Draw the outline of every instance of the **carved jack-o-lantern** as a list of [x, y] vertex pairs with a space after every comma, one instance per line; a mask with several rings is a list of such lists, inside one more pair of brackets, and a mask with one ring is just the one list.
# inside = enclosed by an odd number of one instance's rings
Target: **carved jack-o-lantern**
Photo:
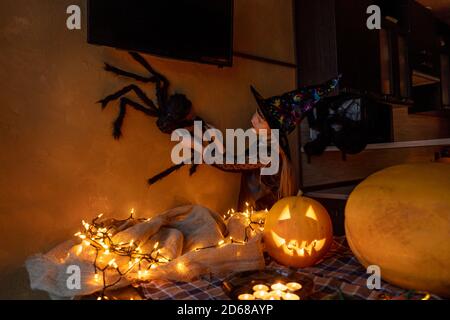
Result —
[[295, 267], [305, 267], [312, 266], [322, 258], [329, 248], [332, 242], [332, 223], [327, 211], [321, 204], [314, 200], [303, 196], [285, 198], [277, 202], [271, 209], [266, 218], [264, 230], [264, 240], [266, 249], [270, 256], [279, 262], [285, 265]]

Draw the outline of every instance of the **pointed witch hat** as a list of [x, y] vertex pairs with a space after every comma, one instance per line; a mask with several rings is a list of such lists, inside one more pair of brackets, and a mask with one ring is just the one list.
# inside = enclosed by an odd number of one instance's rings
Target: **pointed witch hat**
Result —
[[298, 89], [281, 95], [268, 98], [264, 98], [252, 85], [251, 90], [258, 105], [258, 112], [268, 123], [271, 128], [280, 130], [280, 145], [290, 160], [290, 151], [287, 137], [314, 107], [321, 99], [327, 96], [336, 89], [342, 76], [339, 76], [329, 80], [323, 84], [304, 87]]

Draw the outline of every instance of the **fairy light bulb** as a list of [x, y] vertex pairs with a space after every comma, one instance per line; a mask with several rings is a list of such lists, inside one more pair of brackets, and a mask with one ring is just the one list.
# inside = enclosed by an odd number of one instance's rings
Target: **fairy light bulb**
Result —
[[[113, 234], [118, 232], [115, 224], [105, 226], [105, 222], [101, 223], [96, 221], [104, 215], [100, 213], [90, 224], [82, 220], [83, 231], [79, 231], [73, 235], [81, 240], [74, 252], [80, 254], [84, 248], [90, 247], [96, 251], [94, 261], [95, 273], [92, 278], [97, 284], [101, 284], [101, 279], [103, 276], [103, 291], [97, 300], [108, 300], [108, 297], [104, 294], [109, 285], [105, 277], [105, 272], [116, 272], [120, 281], [128, 272], [136, 272], [135, 266], [139, 264], [139, 271], [135, 274], [148, 278], [151, 272], [150, 269], [154, 269], [161, 263], [167, 263], [171, 261], [163, 256], [159, 257], [159, 241], [154, 244], [154, 251], [148, 253], [143, 251], [140, 245], [137, 245], [136, 240], [132, 240], [128, 243], [124, 242], [114, 243]], [[129, 268], [120, 269], [114, 256], [129, 257], [129, 261], [122, 263]], [[128, 223], [134, 219], [132, 216], [119, 222]], [[142, 262], [145, 271], [140, 270]], [[111, 254], [115, 255], [111, 257], [106, 257]], [[71, 254], [67, 252], [67, 258]], [[146, 221], [139, 219], [139, 222]], [[131, 214], [135, 212], [133, 208]]]

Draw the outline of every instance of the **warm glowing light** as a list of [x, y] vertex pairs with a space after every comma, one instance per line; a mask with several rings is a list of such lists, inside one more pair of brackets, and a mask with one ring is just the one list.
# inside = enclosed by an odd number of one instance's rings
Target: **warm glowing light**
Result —
[[426, 293], [425, 297], [424, 297], [420, 300], [429, 300], [431, 297], [432, 296], [428, 293]]
[[291, 290], [292, 292], [300, 290], [302, 287], [302, 285], [296, 282], [289, 282], [291, 283], [287, 283], [286, 286], [290, 292]]
[[261, 285], [257, 285], [253, 286], [253, 290], [256, 291], [269, 291], [269, 287], [265, 285], [259, 284]]
[[295, 250], [298, 249], [299, 245], [298, 247], [298, 243], [297, 240], [292, 240], [287, 244], [287, 248], [291, 250]]
[[314, 240], [309, 243], [304, 240], [299, 244], [298, 240], [290, 240], [287, 244], [285, 239], [281, 237], [275, 232], [272, 230], [271, 232], [272, 238], [275, 244], [278, 248], [282, 248], [283, 252], [287, 255], [294, 256], [294, 255], [301, 256], [305, 256], [306, 254], [311, 255], [313, 251], [319, 251], [325, 246], [326, 242], [326, 238], [319, 240]]
[[300, 300], [300, 297], [298, 295], [291, 293], [283, 293], [282, 297], [284, 301], [285, 300]]
[[[120, 280], [129, 272], [133, 271], [135, 265], [144, 261], [147, 266], [146, 270], [140, 272], [140, 276], [148, 277], [151, 269], [155, 268], [160, 263], [166, 263], [171, 262], [166, 257], [159, 258], [159, 250], [156, 251], [156, 257], [153, 252], [143, 253], [139, 246], [136, 248], [136, 241], [132, 240], [128, 243], [123, 242], [115, 243], [112, 238], [113, 234], [118, 231], [114, 225], [105, 227], [103, 223], [98, 223], [96, 220], [104, 215], [100, 213], [90, 224], [84, 221], [82, 221], [84, 231], [80, 231], [74, 234], [74, 235], [82, 240], [75, 249], [76, 255], [81, 254], [84, 247], [92, 247], [92, 250], [96, 250], [94, 263], [95, 271], [92, 279], [96, 281], [96, 285], [101, 285], [101, 278], [103, 274], [103, 290], [98, 300], [108, 300], [108, 297], [104, 295], [105, 290], [112, 285], [105, 280], [105, 272], [112, 271], [108, 268], [115, 268]], [[128, 266], [128, 268], [121, 271], [118, 264], [114, 258], [116, 256], [129, 258], [128, 262], [124, 262], [124, 266]], [[188, 272], [187, 267], [179, 264], [177, 269], [182, 272]], [[126, 223], [135, 219], [132, 216], [119, 222]], [[104, 257], [114, 253], [113, 257]], [[156, 243], [154, 250], [160, 244]], [[67, 253], [68, 258], [71, 253]], [[135, 213], [133, 208], [132, 213]]]
[[117, 269], [118, 267], [117, 263], [116, 263], [115, 259], [113, 259], [109, 261], [108, 264], [110, 266]]
[[89, 230], [90, 225], [83, 220], [82, 219], [82, 223], [85, 229], [88, 230]]
[[318, 221], [317, 215], [316, 214], [312, 206], [309, 206], [308, 211], [307, 209], [306, 217], [307, 217], [314, 220], [314, 221]]
[[253, 295], [255, 297], [253, 298], [259, 299], [263, 299], [270, 295], [269, 294], [267, 291], [255, 291]]
[[281, 298], [284, 292], [281, 290], [272, 290], [274, 291], [270, 291], [269, 294], [270, 295], [274, 297], [277, 297], [279, 299]]
[[286, 291], [287, 289], [287, 288], [284, 284], [280, 283], [276, 283], [272, 285], [271, 284], [271, 289], [275, 291]]
[[238, 296], [238, 299], [241, 300], [255, 300], [255, 297], [251, 294], [242, 294]]
[[319, 251], [323, 249], [322, 248], [325, 246], [326, 240], [325, 238], [320, 240], [315, 240], [315, 244], [314, 247], [315, 251]]
[[186, 267], [183, 263], [179, 262], [178, 262], [176, 266], [176, 269], [181, 273], [186, 273], [188, 271]]
[[282, 247], [286, 243], [285, 239], [284, 239], [276, 234], [272, 229], [271, 234], [276, 246], [278, 247]]
[[289, 220], [291, 219], [291, 215], [290, 211], [289, 206], [286, 206], [282, 211], [278, 219], [280, 221]]
[[162, 257], [163, 258], [159, 258], [158, 261], [158, 262], [165, 263], [169, 262], [170, 261], [166, 258]]

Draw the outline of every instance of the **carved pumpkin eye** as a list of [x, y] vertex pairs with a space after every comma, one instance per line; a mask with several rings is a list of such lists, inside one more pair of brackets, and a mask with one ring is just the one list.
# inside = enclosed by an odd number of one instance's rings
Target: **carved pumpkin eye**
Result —
[[276, 260], [285, 265], [295, 267], [305, 267], [313, 265], [323, 257], [327, 251], [332, 241], [332, 229], [331, 220], [325, 208], [316, 201], [305, 197], [291, 197], [283, 199], [276, 203], [267, 216], [264, 231], [264, 239], [267, 252]]

